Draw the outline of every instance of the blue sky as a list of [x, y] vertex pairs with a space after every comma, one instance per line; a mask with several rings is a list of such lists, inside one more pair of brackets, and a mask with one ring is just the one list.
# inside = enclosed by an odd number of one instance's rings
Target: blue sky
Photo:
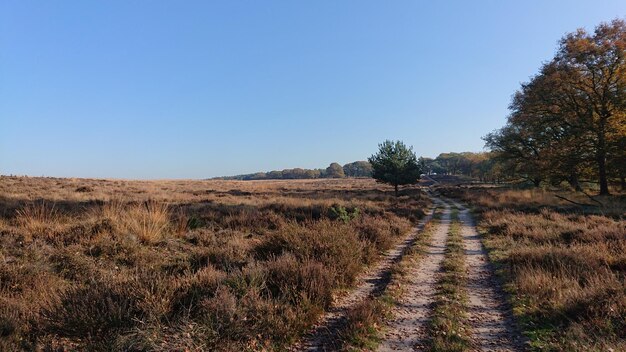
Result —
[[591, 30], [597, 23], [626, 15], [626, 1], [157, 1], [47, 1], [5, 0], [0, 3], [0, 173], [39, 176], [142, 178], [200, 178], [296, 167], [313, 168], [365, 159], [377, 150], [377, 144], [386, 139], [400, 139], [413, 146], [418, 155], [433, 156], [446, 151], [482, 151], [482, 136], [504, 124], [510, 97], [555, 51], [559, 37], [581, 26]]

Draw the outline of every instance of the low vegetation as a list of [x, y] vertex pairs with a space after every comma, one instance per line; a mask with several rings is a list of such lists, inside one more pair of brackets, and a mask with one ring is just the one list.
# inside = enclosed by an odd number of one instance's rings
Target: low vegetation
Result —
[[[120, 350], [143, 351], [199, 350], [253, 350], [281, 348], [301, 335], [332, 302], [337, 289], [350, 287], [363, 267], [375, 261], [381, 251], [386, 250], [420, 218], [428, 202], [414, 189], [406, 189], [399, 200], [371, 180], [268, 181], [250, 182], [222, 181], [159, 181], [155, 182], [1, 177], [0, 183], [0, 350]], [[377, 315], [378, 309], [373, 305], [370, 314]]]
[[[514, 312], [533, 349], [545, 351], [582, 350], [591, 351], [626, 350], [626, 222], [624, 221], [626, 202], [618, 196], [601, 198], [604, 206], [581, 206], [565, 201], [550, 191], [476, 188], [466, 189], [457, 188], [440, 189], [445, 194], [458, 197], [473, 205], [479, 214], [479, 226], [490, 254], [490, 258], [497, 266], [498, 272], [511, 296]], [[591, 202], [585, 195], [579, 195], [580, 201]], [[578, 199], [573, 193], [568, 198]]]
[[384, 294], [376, 297], [368, 297], [350, 309], [347, 313], [347, 322], [341, 332], [341, 350], [354, 351], [374, 351], [380, 341], [380, 328], [389, 317], [391, 308], [394, 301], [393, 297], [388, 294]]

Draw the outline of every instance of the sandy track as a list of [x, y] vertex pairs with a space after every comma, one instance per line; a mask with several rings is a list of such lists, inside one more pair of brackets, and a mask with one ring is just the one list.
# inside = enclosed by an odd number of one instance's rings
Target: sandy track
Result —
[[461, 232], [465, 249], [468, 284], [467, 288], [468, 300], [468, 316], [472, 333], [472, 342], [478, 351], [519, 351], [524, 349], [523, 339], [516, 329], [504, 295], [488, 261], [486, 250], [483, 246], [468, 210], [457, 203], [453, 202], [460, 209], [459, 216], [461, 223]]
[[450, 222], [450, 206], [445, 205], [441, 220], [436, 229], [432, 234], [431, 240], [423, 256], [411, 271], [411, 275], [407, 277], [407, 282], [402, 284], [404, 293], [392, 310], [393, 317], [388, 323], [379, 351], [406, 351], [423, 349], [427, 337], [428, 320], [436, 292], [436, 287], [438, 276], [445, 253], [445, 248]]
[[[524, 351], [525, 342], [516, 328], [504, 295], [488, 261], [486, 253], [468, 210], [456, 202], [449, 201], [459, 209], [459, 217], [466, 258], [468, 307], [468, 317], [472, 334], [472, 342], [477, 351]], [[411, 269], [411, 274], [403, 285], [403, 295], [392, 309], [392, 317], [389, 322], [378, 351], [396, 351], [427, 350], [428, 324], [437, 287], [437, 282], [445, 254], [445, 249], [450, 223], [450, 206], [434, 196], [435, 204], [444, 207], [441, 221], [433, 233], [425, 254]], [[360, 278], [356, 289], [339, 299], [314, 328], [304, 339], [292, 347], [290, 351], [332, 351], [340, 347], [337, 333], [346, 321], [346, 312], [367, 297], [383, 292], [389, 284], [391, 266], [401, 259], [404, 253], [415, 241], [423, 226], [432, 218], [432, 212], [399, 244], [385, 254], [379, 264], [365, 272]]]
[[319, 322], [305, 338], [297, 343], [288, 350], [293, 351], [331, 351], [336, 350], [339, 346], [339, 337], [337, 333], [346, 322], [346, 314], [350, 309], [369, 296], [375, 296], [383, 292], [389, 282], [391, 275], [391, 269], [392, 265], [400, 260], [406, 251], [415, 241], [418, 235], [425, 225], [433, 216], [432, 211], [398, 244], [393, 248], [384, 254], [382, 259], [375, 265], [358, 278], [356, 288], [346, 295], [338, 299], [327, 313], [323, 315]]

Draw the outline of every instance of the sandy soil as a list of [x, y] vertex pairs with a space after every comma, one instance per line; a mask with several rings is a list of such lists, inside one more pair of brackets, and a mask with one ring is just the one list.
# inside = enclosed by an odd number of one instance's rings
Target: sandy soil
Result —
[[445, 205], [441, 220], [433, 234], [430, 242], [423, 257], [416, 264], [403, 287], [404, 294], [392, 311], [393, 317], [388, 323], [388, 327], [378, 351], [407, 351], [423, 348], [427, 337], [427, 323], [436, 291], [436, 286], [438, 277], [437, 273], [441, 270], [441, 265], [444, 255], [446, 242], [450, 221], [450, 206]]
[[468, 307], [468, 315], [473, 334], [472, 339], [478, 351], [517, 351], [522, 350], [524, 345], [520, 334], [518, 334], [504, 295], [500, 288], [500, 284], [496, 280], [491, 266], [488, 261], [486, 250], [483, 246], [468, 210], [457, 203], [456, 205], [460, 210], [459, 219], [462, 223], [461, 231], [465, 248], [468, 283], [467, 291], [469, 300]]
[[[515, 326], [504, 295], [489, 263], [486, 253], [468, 210], [456, 202], [445, 199], [459, 209], [459, 219], [461, 223], [461, 234], [464, 243], [468, 283], [466, 289], [468, 297], [468, 317], [470, 324], [473, 349], [480, 351], [524, 351], [524, 341]], [[382, 342], [378, 351], [418, 351], [427, 349], [426, 342], [428, 338], [426, 330], [436, 290], [436, 284], [441, 268], [441, 262], [444, 258], [445, 244], [450, 222], [450, 208], [446, 204], [442, 220], [434, 234], [427, 253], [414, 268], [405, 289], [405, 293], [400, 302], [393, 310], [394, 319], [390, 320]], [[441, 204], [441, 200], [435, 198], [436, 202]]]

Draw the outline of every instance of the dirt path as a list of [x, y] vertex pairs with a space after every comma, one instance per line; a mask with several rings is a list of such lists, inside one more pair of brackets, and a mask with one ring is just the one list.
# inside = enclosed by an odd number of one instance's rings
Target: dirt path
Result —
[[[488, 261], [486, 253], [468, 210], [456, 202], [445, 199], [460, 210], [459, 217], [466, 258], [468, 306], [468, 316], [472, 333], [472, 341], [477, 351], [524, 351], [524, 340], [517, 331], [503, 293]], [[437, 287], [437, 280], [445, 254], [446, 242], [450, 224], [451, 210], [449, 205], [433, 195], [434, 202], [440, 207], [444, 207], [441, 220], [433, 233], [425, 254], [415, 265], [403, 286], [404, 293], [392, 311], [393, 318], [386, 323], [387, 327], [378, 351], [395, 351], [426, 350], [428, 321]], [[381, 293], [385, 290], [389, 282], [391, 266], [401, 259], [406, 250], [413, 244], [424, 226], [432, 217], [432, 212], [398, 245], [386, 253], [380, 263], [361, 275], [357, 288], [339, 299], [314, 328], [304, 339], [292, 347], [289, 351], [332, 351], [339, 347], [339, 337], [337, 333], [346, 321], [346, 312], [367, 297]]]
[[504, 296], [489, 264], [486, 251], [482, 244], [469, 211], [458, 203], [452, 202], [460, 209], [459, 218], [462, 224], [461, 231], [465, 248], [468, 284], [467, 291], [469, 300], [468, 305], [468, 316], [472, 332], [472, 340], [477, 349], [481, 351], [518, 351], [523, 350], [523, 341], [520, 334], [518, 334]]
[[384, 291], [391, 277], [391, 269], [392, 265], [400, 260], [408, 248], [413, 244], [425, 225], [432, 217], [433, 213], [431, 212], [396, 246], [384, 254], [379, 263], [368, 270], [358, 278], [356, 288], [346, 295], [338, 299], [333, 306], [320, 320], [310, 333], [301, 341], [297, 343], [288, 350], [293, 351], [330, 351], [335, 350], [339, 347], [339, 343], [337, 333], [346, 321], [346, 314], [349, 309], [369, 296], [373, 295], [377, 295]]
[[427, 247], [424, 255], [412, 270], [407, 282], [403, 284], [403, 289], [406, 293], [400, 299], [398, 303], [392, 310], [393, 317], [388, 323], [379, 351], [406, 351], [418, 349], [423, 349], [424, 343], [427, 337], [427, 324], [436, 289], [438, 275], [444, 255], [450, 220], [450, 207], [446, 204], [440, 222], [431, 237], [431, 242]]

